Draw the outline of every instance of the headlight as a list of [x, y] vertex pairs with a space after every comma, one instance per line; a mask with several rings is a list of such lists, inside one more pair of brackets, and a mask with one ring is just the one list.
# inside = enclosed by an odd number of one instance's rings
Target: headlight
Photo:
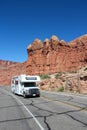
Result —
[[24, 92], [28, 94], [29, 92], [29, 90], [27, 90]]

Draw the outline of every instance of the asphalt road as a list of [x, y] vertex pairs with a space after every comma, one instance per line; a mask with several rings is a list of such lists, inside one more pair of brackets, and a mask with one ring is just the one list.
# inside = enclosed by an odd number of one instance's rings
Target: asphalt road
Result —
[[10, 87], [0, 87], [0, 130], [87, 130], [87, 96], [85, 95], [77, 95], [65, 93], [59, 93], [42, 91], [41, 93], [41, 97], [37, 98], [33, 97], [34, 98], [24, 98], [21, 96], [13, 95]]

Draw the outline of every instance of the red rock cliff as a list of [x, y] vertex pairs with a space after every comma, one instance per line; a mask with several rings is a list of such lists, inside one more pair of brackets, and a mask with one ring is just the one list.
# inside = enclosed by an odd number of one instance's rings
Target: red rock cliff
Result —
[[46, 39], [43, 43], [38, 39], [35, 40], [32, 44], [28, 46], [27, 50], [28, 54], [28, 58], [26, 66], [26, 73], [29, 74], [37, 74], [52, 73], [66, 71], [74, 71], [81, 68], [82, 67], [86, 65], [87, 65], [87, 35], [84, 35], [74, 40], [69, 43], [67, 43], [63, 40], [59, 41], [59, 40], [56, 36], [52, 36], [52, 38], [50, 40]]
[[22, 74], [26, 74], [26, 64], [25, 66], [26, 62], [22, 63], [13, 62], [9, 61], [0, 60], [0, 85], [10, 85], [11, 83], [11, 78], [14, 76]]

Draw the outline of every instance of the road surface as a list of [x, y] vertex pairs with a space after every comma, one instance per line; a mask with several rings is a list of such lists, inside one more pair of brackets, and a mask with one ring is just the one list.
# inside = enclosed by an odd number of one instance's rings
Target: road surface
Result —
[[37, 98], [33, 97], [34, 98], [24, 98], [21, 96], [13, 95], [10, 87], [0, 87], [0, 130], [87, 130], [87, 96], [85, 95], [77, 95], [65, 93], [49, 92], [45, 91], [41, 91], [41, 97]]

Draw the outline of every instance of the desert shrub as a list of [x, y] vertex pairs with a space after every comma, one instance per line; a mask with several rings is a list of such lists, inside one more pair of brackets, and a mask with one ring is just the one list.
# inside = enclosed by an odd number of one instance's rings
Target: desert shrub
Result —
[[57, 80], [59, 77], [60, 76], [63, 74], [60, 72], [56, 74], [55, 77]]
[[41, 79], [50, 79], [50, 76], [45, 74], [41, 75], [40, 74]]
[[84, 71], [87, 71], [87, 68], [85, 68]]
[[72, 71], [69, 73], [77, 73], [77, 71]]
[[64, 91], [64, 87], [63, 86], [58, 89], [59, 92], [63, 92]]

